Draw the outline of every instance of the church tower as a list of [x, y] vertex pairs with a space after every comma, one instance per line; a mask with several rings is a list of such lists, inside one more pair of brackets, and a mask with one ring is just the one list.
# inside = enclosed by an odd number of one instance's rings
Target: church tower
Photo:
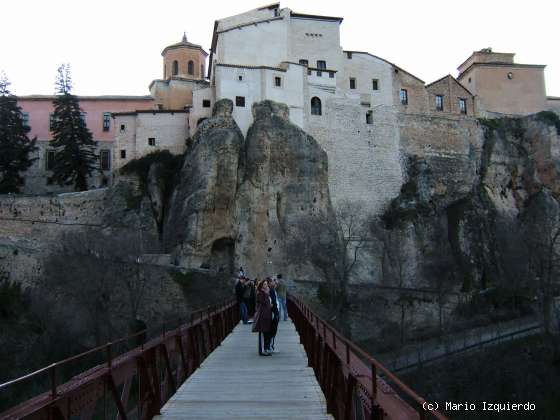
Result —
[[193, 105], [193, 91], [199, 89], [207, 87], [208, 83], [205, 78], [206, 74], [206, 68], [205, 66], [207, 54], [201, 46], [188, 42], [186, 34], [184, 34], [181, 42], [167, 46], [163, 50], [161, 54], [163, 58], [163, 78], [152, 81], [149, 87], [150, 93], [154, 99], [156, 109], [163, 110], [182, 110]]
[[164, 62], [163, 77], [166, 80], [176, 77], [180, 78], [200, 80], [205, 79], [205, 65], [207, 54], [201, 46], [188, 42], [186, 34], [184, 34], [181, 42], [167, 46], [162, 52], [163, 62]]

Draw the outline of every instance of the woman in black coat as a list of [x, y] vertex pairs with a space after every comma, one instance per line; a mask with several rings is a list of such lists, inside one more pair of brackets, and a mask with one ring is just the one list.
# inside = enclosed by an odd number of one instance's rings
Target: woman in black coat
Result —
[[272, 323], [272, 306], [269, 294], [269, 288], [266, 279], [257, 284], [256, 303], [256, 309], [252, 331], [259, 333], [258, 345], [259, 355], [266, 356], [270, 356], [271, 354], [270, 350]]

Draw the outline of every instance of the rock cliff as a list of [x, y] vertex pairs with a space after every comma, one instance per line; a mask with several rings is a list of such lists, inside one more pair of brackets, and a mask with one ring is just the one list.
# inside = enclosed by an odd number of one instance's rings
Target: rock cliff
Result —
[[[177, 262], [190, 268], [208, 268], [230, 274], [239, 264], [254, 276], [272, 275], [279, 271], [295, 276], [301, 269], [290, 257], [290, 238], [298, 235], [298, 230], [304, 229], [310, 217], [330, 218], [331, 223], [335, 223], [328, 187], [328, 167], [326, 154], [312, 137], [289, 122], [287, 106], [269, 101], [254, 104], [252, 109], [254, 120], [245, 140], [231, 115], [233, 105], [228, 99], [216, 102], [212, 118], [202, 122], [195, 135], [193, 149], [186, 158], [180, 175], [181, 180], [171, 199], [170, 208], [164, 229], [165, 244], [175, 257]], [[313, 267], [305, 267], [307, 276]]]

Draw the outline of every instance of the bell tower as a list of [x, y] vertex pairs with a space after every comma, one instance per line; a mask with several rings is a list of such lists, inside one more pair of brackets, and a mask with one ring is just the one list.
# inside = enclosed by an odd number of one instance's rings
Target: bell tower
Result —
[[168, 80], [172, 78], [178, 78], [200, 80], [204, 80], [206, 71], [205, 65], [207, 54], [201, 46], [188, 42], [186, 33], [184, 33], [181, 41], [175, 44], [170, 45], [164, 48], [162, 52], [163, 62], [163, 79]]

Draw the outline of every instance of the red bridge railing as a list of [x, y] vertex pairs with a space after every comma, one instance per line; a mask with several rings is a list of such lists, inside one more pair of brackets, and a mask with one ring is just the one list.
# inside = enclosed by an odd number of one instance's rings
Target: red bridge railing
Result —
[[[122, 344], [132, 339], [141, 339], [146, 336], [148, 329], [61, 361], [24, 376], [0, 385], [0, 397], [2, 392], [27, 382], [38, 381], [45, 375], [49, 376], [50, 390], [0, 414], [0, 419], [66, 420], [72, 418], [87, 420], [94, 418], [131, 419], [150, 419], [156, 415], [181, 384], [197, 369], [202, 361], [214, 350], [239, 322], [239, 311], [236, 302], [232, 300], [192, 313], [189, 321], [169, 330], [162, 326], [157, 336], [125, 353], [114, 357], [115, 351]], [[57, 383], [58, 372], [72, 362], [88, 360], [92, 355], [102, 356], [106, 361], [82, 373], [61, 384]]]
[[299, 299], [292, 295], [288, 295], [288, 311], [300, 336], [300, 342], [304, 345], [308, 358], [309, 364], [314, 370], [327, 401], [328, 411], [337, 419], [353, 420], [386, 419], [448, 419], [436, 410], [430, 411], [428, 403], [413, 391], [380, 363], [353, 343], [345, 338], [328, 323], [322, 319]]

